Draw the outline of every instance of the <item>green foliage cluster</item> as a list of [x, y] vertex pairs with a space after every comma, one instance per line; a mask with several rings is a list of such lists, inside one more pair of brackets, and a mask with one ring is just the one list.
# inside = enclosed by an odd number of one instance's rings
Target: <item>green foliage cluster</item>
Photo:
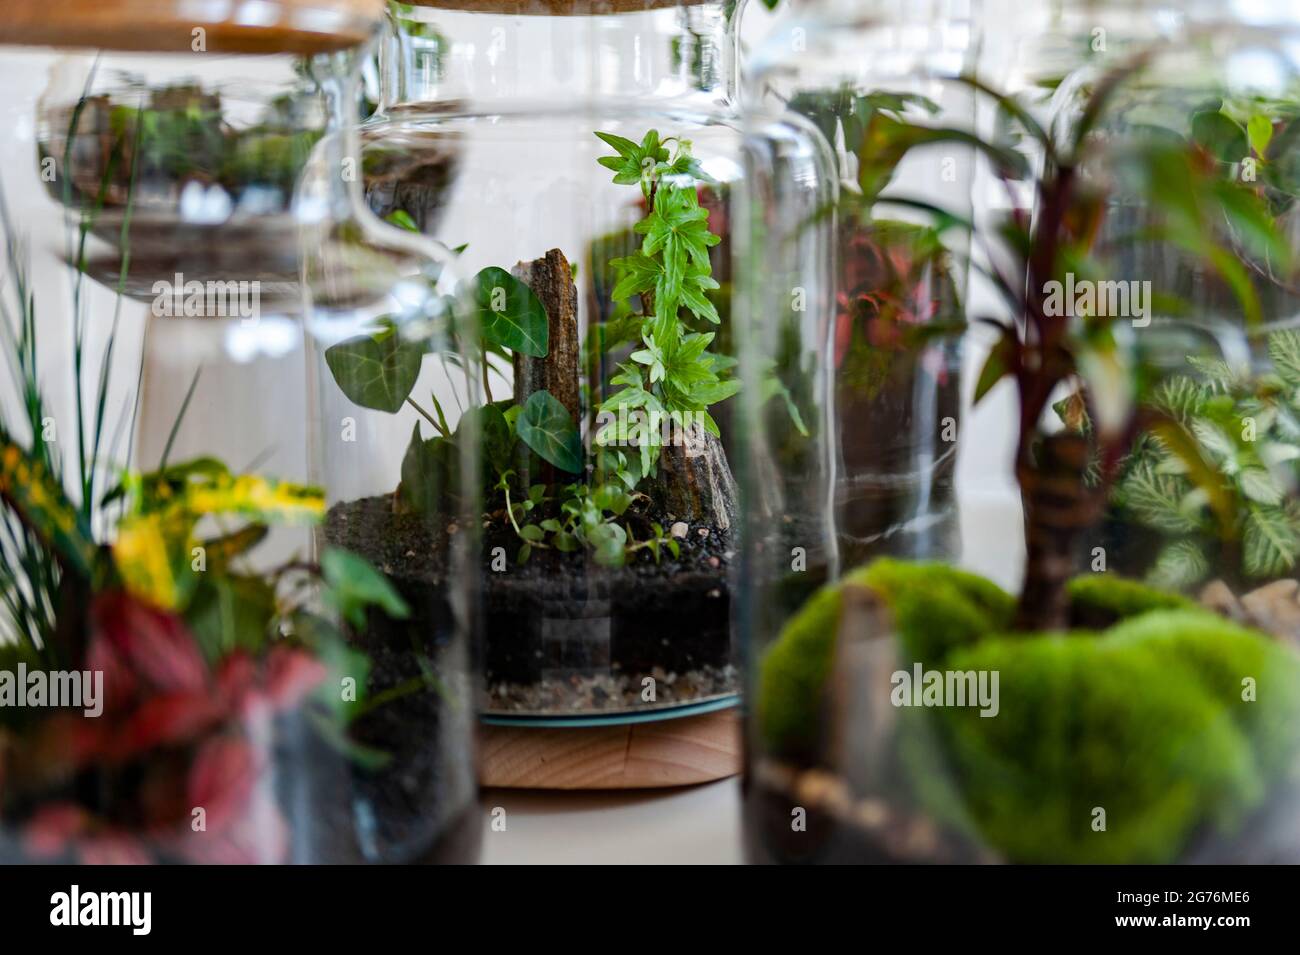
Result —
[[[169, 464], [170, 449], [198, 380], [192, 383], [156, 471], [142, 473], [122, 468], [114, 460], [121, 449], [112, 436], [134, 425], [129, 414], [118, 426], [109, 420], [107, 398], [118, 327], [112, 325], [98, 368], [87, 367], [81, 270], [74, 279], [74, 338], [69, 371], [76, 418], [69, 453], [47, 439], [48, 405], [38, 374], [38, 297], [30, 285], [28, 257], [0, 196], [7, 278], [0, 300], [0, 348], [23, 406], [19, 416], [0, 415], [0, 669], [14, 669], [20, 661], [49, 670], [82, 668], [90, 635], [85, 613], [97, 596], [119, 591], [179, 621], [208, 664], [214, 666], [237, 650], [258, 658], [280, 644], [302, 646], [335, 671], [358, 679], [358, 699], [343, 702], [337, 692], [320, 692], [315, 713], [329, 737], [361, 760], [380, 758], [347, 738], [344, 728], [362, 705], [368, 660], [348, 647], [336, 621], [357, 625], [373, 610], [401, 619], [410, 611], [389, 582], [361, 557], [340, 549], [325, 549], [319, 568], [292, 561], [265, 571], [252, 568], [248, 559], [273, 526], [315, 522], [325, 510], [320, 490], [233, 472], [212, 457]], [[83, 249], [90, 222], [83, 220], [77, 240]], [[200, 526], [216, 525], [216, 536], [200, 536]], [[313, 599], [317, 597], [335, 614], [321, 614]], [[95, 390], [86, 393], [86, 378], [95, 380]]]
[[[1155, 423], [1122, 461], [1110, 501], [1119, 520], [1132, 522], [1167, 539], [1148, 575], [1148, 582], [1163, 588], [1186, 589], [1202, 582], [1214, 571], [1222, 572], [1217, 555], [1239, 553], [1239, 565], [1226, 570], [1246, 581], [1268, 579], [1293, 572], [1300, 554], [1300, 511], [1290, 497], [1300, 474], [1300, 333], [1280, 329], [1267, 338], [1271, 369], [1252, 375], [1237, 372], [1221, 359], [1189, 357], [1190, 373], [1169, 376], [1153, 388], [1143, 404]], [[1088, 432], [1092, 424], [1065, 400], [1055, 406], [1066, 422]]]
[[[681, 318], [682, 310], [715, 325], [721, 320], [707, 293], [720, 287], [712, 275], [708, 249], [721, 241], [708, 227], [709, 212], [699, 204], [697, 182], [708, 179], [686, 142], [670, 138], [661, 142], [658, 132], [651, 129], [639, 144], [611, 133], [595, 134], [618, 152], [598, 161], [615, 172], [614, 183], [640, 186], [650, 211], [634, 228], [644, 238], [640, 250], [611, 262], [617, 279], [612, 295], [615, 302], [639, 297], [643, 307], [633, 331], [637, 348], [610, 381], [620, 388], [601, 404], [600, 411], [615, 414], [640, 410], [652, 421], [699, 419], [713, 436], [721, 435], [707, 408], [736, 394], [740, 381], [721, 377], [731, 364], [709, 351], [715, 333], [691, 332]], [[662, 443], [661, 428], [624, 422], [621, 417], [615, 425], [602, 431], [599, 441], [639, 444], [642, 474], [652, 474]]]
[[[1118, 622], [1103, 632], [1004, 635], [1013, 614], [1012, 599], [989, 582], [939, 564], [912, 564], [882, 560], [817, 593], [791, 622], [761, 661], [757, 711], [764, 744], [777, 754], [814, 753], [821, 718], [817, 710], [832, 664], [843, 585], [870, 586], [895, 613], [901, 667], [916, 659], [930, 669], [999, 672], [1000, 711], [995, 718], [982, 718], [975, 708], [900, 711], [899, 763], [924, 811], [1015, 862], [1120, 863], [1176, 861], [1195, 837], [1207, 831], [1229, 839], [1294, 768], [1300, 705], [1300, 655], [1269, 637], [1147, 588], [1106, 577], [1081, 578], [1070, 585], [1077, 600], [1111, 613]], [[1106, 809], [1106, 832], [1093, 831], [1093, 806]], [[1242, 691], [1246, 677], [1254, 681], [1256, 697], [1248, 701]]]
[[177, 84], [149, 90], [147, 100], [139, 105], [116, 102], [111, 94], [80, 101], [70, 123], [70, 135], [86, 140], [104, 133], [111, 138], [112, 149], [104, 155], [81, 145], [67, 156], [51, 157], [61, 164], [67, 159], [82, 163], [88, 156], [99, 166], [61, 170], [77, 183], [113, 184], [104, 192], [108, 201], [125, 201], [131, 188], [113, 189], [118, 181], [146, 182], [161, 179], [182, 184], [190, 180], [221, 185], [236, 201], [249, 189], [276, 190], [282, 204], [287, 205], [301, 173], [322, 132], [308, 127], [307, 113], [315, 103], [315, 89], [307, 86], [271, 100], [256, 123], [233, 127], [227, 118], [221, 95], [192, 84]]
[[[608, 383], [620, 389], [597, 407], [614, 419], [594, 431], [591, 450], [584, 447], [579, 423], [553, 394], [540, 389], [521, 403], [492, 399], [490, 382], [519, 355], [542, 358], [550, 354], [549, 323], [544, 305], [528, 286], [500, 267], [485, 267], [473, 278], [467, 306], [452, 298], [440, 301], [442, 325], [410, 338], [393, 318], [380, 319], [370, 331], [329, 347], [324, 357], [335, 381], [351, 402], [392, 415], [408, 404], [437, 432], [426, 440], [417, 422], [403, 461], [399, 495], [405, 504], [426, 515], [448, 514], [465, 499], [458, 477], [463, 448], [479, 446], [485, 487], [504, 500], [504, 513], [519, 539], [518, 561], [527, 561], [538, 549], [571, 552], [586, 548], [601, 565], [618, 566], [639, 550], [677, 555], [680, 547], [653, 521], [640, 540], [635, 537], [627, 512], [646, 496], [636, 490], [642, 479], [655, 474], [662, 445], [662, 421], [700, 421], [715, 437], [720, 433], [707, 408], [736, 394], [740, 383], [729, 375], [733, 363], [708, 351], [714, 335], [689, 330], [686, 315], [717, 324], [721, 318], [706, 293], [717, 289], [707, 251], [721, 240], [708, 230], [708, 212], [699, 205], [697, 183], [707, 178], [687, 143], [650, 130], [640, 143], [609, 133], [596, 133], [618, 153], [598, 160], [615, 173], [615, 183], [640, 186], [651, 210], [635, 229], [643, 237], [640, 250], [608, 262], [616, 277], [613, 299], [641, 302], [641, 312], [627, 310], [600, 330], [599, 349], [608, 355], [635, 342], [635, 348]], [[466, 410], [453, 430], [436, 395], [429, 395], [427, 410], [412, 394], [426, 359], [458, 364], [466, 354], [481, 367], [487, 402]], [[574, 480], [557, 480], [554, 486], [521, 484], [522, 462], [534, 455]], [[409, 216], [396, 212], [389, 221], [401, 229], [416, 230]], [[603, 382], [586, 383], [588, 393]]]

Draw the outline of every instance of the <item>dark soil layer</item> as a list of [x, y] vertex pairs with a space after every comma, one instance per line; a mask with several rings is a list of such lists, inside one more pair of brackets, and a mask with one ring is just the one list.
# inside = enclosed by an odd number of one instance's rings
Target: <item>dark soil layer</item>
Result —
[[[481, 550], [485, 632], [481, 649], [489, 695], [487, 710], [517, 714], [610, 711], [693, 702], [738, 691], [731, 638], [728, 570], [735, 557], [731, 534], [712, 526], [690, 526], [677, 560], [664, 550], [658, 564], [647, 550], [635, 553], [624, 568], [602, 568], [585, 552], [535, 551], [524, 565], [515, 560], [521, 543], [507, 523], [493, 520], [485, 530]], [[448, 527], [429, 527], [420, 516], [393, 513], [391, 496], [381, 496], [336, 505], [328, 514], [325, 535], [331, 542], [358, 552], [381, 568], [416, 610], [415, 630], [425, 629], [420, 608], [444, 603], [445, 557]], [[655, 519], [667, 529], [674, 523], [668, 514], [644, 515], [632, 522], [639, 539], [645, 535], [637, 526]], [[655, 700], [642, 699], [643, 678], [655, 680]]]
[[[748, 862], [767, 864], [962, 864], [1000, 862], [996, 856], [959, 835], [941, 829], [920, 814], [906, 812], [869, 800], [848, 801], [843, 795], [842, 782], [827, 772], [803, 772], [793, 787], [758, 775], [773, 776], [770, 766], [766, 772], [745, 776], [743, 809], [745, 850]], [[1300, 795], [1293, 787], [1281, 787], [1264, 807], [1254, 814], [1236, 837], [1228, 840], [1208, 833], [1194, 839], [1178, 861], [1185, 864], [1294, 864], [1300, 856], [1300, 825], [1294, 811]], [[806, 828], [801, 832], [792, 828], [793, 813], [798, 807], [806, 811]]]

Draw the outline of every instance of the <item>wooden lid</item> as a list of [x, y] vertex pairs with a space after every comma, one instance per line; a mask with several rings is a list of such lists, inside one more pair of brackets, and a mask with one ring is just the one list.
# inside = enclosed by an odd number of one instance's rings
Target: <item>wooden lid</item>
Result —
[[414, 5], [449, 10], [529, 16], [579, 16], [639, 12], [681, 6], [700, 5], [710, 0], [403, 0]]
[[0, 0], [0, 44], [160, 52], [285, 53], [307, 54], [345, 48], [365, 41], [384, 15], [386, 0]]

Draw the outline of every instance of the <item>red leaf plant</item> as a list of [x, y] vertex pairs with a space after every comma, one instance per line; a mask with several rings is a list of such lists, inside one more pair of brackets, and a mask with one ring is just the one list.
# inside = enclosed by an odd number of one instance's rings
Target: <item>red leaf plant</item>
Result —
[[[906, 331], [923, 326], [936, 317], [941, 303], [935, 298], [936, 270], [942, 267], [934, 251], [921, 247], [918, 237], [900, 231], [897, 226], [885, 230], [853, 223], [842, 228], [840, 274], [836, 292], [835, 349], [835, 367], [841, 368], [853, 343], [855, 326], [861, 323], [864, 343], [871, 349], [893, 353], [910, 347]], [[945, 370], [939, 369], [942, 384]]]
[[[61, 794], [32, 810], [20, 828], [22, 851], [35, 860], [73, 859], [87, 863], [142, 863], [162, 859], [207, 863], [282, 862], [289, 852], [288, 828], [274, 797], [269, 761], [273, 717], [298, 705], [327, 676], [324, 664], [303, 649], [278, 644], [260, 660], [236, 649], [209, 667], [182, 619], [115, 589], [93, 597], [85, 667], [103, 673], [104, 710], [96, 719], [77, 711], [63, 711], [46, 718], [17, 752], [0, 761], [0, 778]], [[89, 793], [107, 809], [99, 815], [77, 798]]]

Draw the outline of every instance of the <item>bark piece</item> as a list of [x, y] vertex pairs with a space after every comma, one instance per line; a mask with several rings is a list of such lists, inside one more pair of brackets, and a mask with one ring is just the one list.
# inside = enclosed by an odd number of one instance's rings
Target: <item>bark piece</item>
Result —
[[[581, 427], [582, 418], [579, 391], [578, 362], [579, 354], [578, 295], [569, 261], [560, 249], [551, 249], [542, 258], [516, 264], [511, 273], [531, 289], [545, 308], [548, 320], [548, 354], [540, 358], [513, 353], [514, 398], [522, 406], [532, 394], [545, 389], [568, 411], [577, 427]], [[520, 466], [520, 475], [525, 487], [532, 483], [554, 484], [558, 476], [553, 466], [525, 453]]]
[[700, 422], [694, 422], [687, 430], [674, 423], [668, 440], [662, 451], [652, 496], [674, 519], [692, 523], [710, 523], [722, 530], [729, 530], [738, 517], [738, 490], [721, 441], [706, 431]]
[[520, 262], [512, 270], [512, 274], [530, 288], [542, 303], [548, 316], [549, 336], [548, 354], [541, 358], [514, 353], [515, 400], [522, 405], [534, 392], [546, 390], [566, 408], [577, 424], [581, 419], [578, 370], [579, 343], [578, 322], [578, 296], [569, 261], [560, 249], [551, 249], [544, 257], [528, 262]]

